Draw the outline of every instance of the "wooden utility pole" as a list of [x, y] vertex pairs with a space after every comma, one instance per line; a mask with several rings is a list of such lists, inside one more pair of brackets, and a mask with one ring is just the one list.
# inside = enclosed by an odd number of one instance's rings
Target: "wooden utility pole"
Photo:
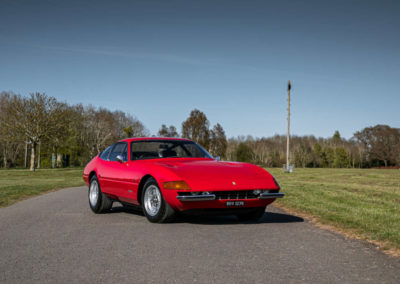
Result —
[[287, 118], [287, 144], [286, 163], [286, 172], [289, 172], [290, 159], [289, 155], [290, 151], [290, 96], [291, 84], [289, 79], [288, 84], [288, 99]]

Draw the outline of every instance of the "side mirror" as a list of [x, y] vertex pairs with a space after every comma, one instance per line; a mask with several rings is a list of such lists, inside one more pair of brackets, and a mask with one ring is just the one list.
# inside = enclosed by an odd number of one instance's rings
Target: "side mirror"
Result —
[[116, 157], [116, 161], [120, 162], [121, 164], [124, 160], [123, 157], [121, 155], [117, 155]]
[[220, 161], [221, 157], [220, 159], [220, 156], [218, 156], [214, 158], [218, 161]]

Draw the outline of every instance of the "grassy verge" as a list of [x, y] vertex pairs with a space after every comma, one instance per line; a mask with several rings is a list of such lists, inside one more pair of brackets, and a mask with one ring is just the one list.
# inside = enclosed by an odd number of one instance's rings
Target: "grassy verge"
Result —
[[84, 184], [82, 177], [82, 168], [72, 168], [70, 169], [41, 169], [34, 172], [27, 170], [18, 169], [16, 170], [0, 170], [0, 207], [8, 206], [20, 200], [26, 199], [28, 197], [40, 194], [57, 189], [65, 188], [75, 186], [80, 186]]
[[391, 249], [400, 250], [400, 170], [346, 169], [296, 169], [294, 173], [284, 174], [282, 169], [267, 169], [276, 177], [286, 195], [283, 199], [278, 201], [278, 205], [315, 217], [319, 223], [333, 226], [358, 237], [384, 245], [383, 249]]

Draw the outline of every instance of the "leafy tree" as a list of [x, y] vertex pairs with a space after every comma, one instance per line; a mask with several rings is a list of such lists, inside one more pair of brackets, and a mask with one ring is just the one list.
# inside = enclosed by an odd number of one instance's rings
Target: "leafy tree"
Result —
[[349, 166], [349, 156], [343, 147], [339, 147], [335, 149], [335, 151], [333, 165], [336, 168], [344, 168]]
[[392, 128], [387, 125], [375, 125], [377, 126], [364, 128], [363, 130], [355, 133], [354, 136], [356, 139], [366, 147], [370, 160], [376, 159], [382, 161], [386, 167], [390, 164], [394, 164], [398, 159], [397, 153], [400, 146], [400, 129]]
[[179, 134], [178, 134], [176, 129], [175, 126], [171, 125], [168, 127], [164, 124], [163, 123], [159, 131], [158, 132], [158, 136], [161, 137], [179, 137]]
[[209, 122], [205, 114], [199, 110], [195, 109], [191, 111], [190, 116], [182, 124], [182, 137], [187, 138], [193, 140], [197, 142], [207, 149], [209, 148], [210, 139]]
[[128, 126], [128, 127], [123, 128], [124, 137], [128, 138], [129, 137], [133, 137], [133, 133], [134, 133], [132, 126]]
[[314, 167], [318, 167], [322, 166], [323, 152], [321, 145], [319, 143], [315, 143], [313, 147], [313, 165]]
[[335, 146], [339, 145], [342, 141], [341, 135], [340, 134], [338, 130], [336, 130], [332, 138], [332, 141]]
[[323, 166], [326, 167], [332, 167], [334, 166], [335, 152], [333, 148], [328, 146], [327, 145], [324, 149], [324, 155]]
[[224, 129], [223, 128], [219, 123], [217, 123], [210, 132], [210, 151], [213, 156], [219, 156], [223, 158], [225, 158], [225, 156], [227, 148], [227, 141]]
[[236, 153], [237, 161], [242, 162], [251, 162], [252, 160], [253, 153], [251, 149], [246, 143], [243, 142], [239, 144], [236, 150]]

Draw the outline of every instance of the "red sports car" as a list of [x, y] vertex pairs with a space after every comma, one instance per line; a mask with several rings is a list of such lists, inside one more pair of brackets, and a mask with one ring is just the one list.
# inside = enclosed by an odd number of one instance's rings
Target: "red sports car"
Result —
[[94, 213], [101, 213], [110, 210], [114, 201], [118, 201], [124, 205], [140, 207], [150, 222], [164, 222], [177, 212], [202, 214], [209, 212], [229, 215], [234, 214], [241, 220], [256, 220], [263, 216], [266, 206], [271, 203], [277, 198], [283, 197], [284, 193], [279, 193], [280, 188], [273, 176], [260, 167], [247, 163], [222, 161], [215, 159], [199, 145], [191, 140], [174, 138], [133, 138], [120, 141], [110, 146], [88, 163], [83, 172], [83, 179], [89, 187], [88, 194], [90, 207]]

